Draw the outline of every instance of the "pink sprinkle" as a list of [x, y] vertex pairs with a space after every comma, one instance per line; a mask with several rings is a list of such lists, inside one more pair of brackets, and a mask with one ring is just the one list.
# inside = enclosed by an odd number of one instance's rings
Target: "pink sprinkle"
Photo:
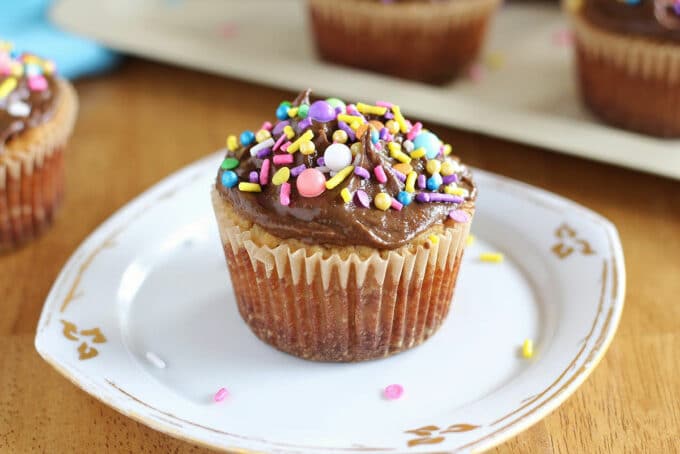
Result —
[[220, 24], [219, 31], [221, 36], [225, 38], [230, 38], [235, 37], [238, 33], [238, 25], [232, 22], [227, 22], [221, 25]]
[[387, 182], [387, 178], [384, 169], [381, 165], [377, 166], [373, 169], [373, 171], [375, 176], [379, 183], [383, 184]]
[[557, 31], [553, 34], [552, 41], [554, 45], [562, 47], [568, 47], [572, 45], [574, 41], [574, 37], [572, 31], [567, 29], [563, 29]]
[[280, 195], [280, 203], [285, 206], [288, 206], [290, 203], [290, 199], [291, 187], [290, 183], [285, 182], [281, 184]]
[[482, 66], [478, 63], [473, 63], [470, 67], [468, 71], [468, 76], [473, 82], [477, 83], [482, 81], [484, 77], [484, 70]]
[[383, 101], [377, 101], [375, 104], [376, 106], [389, 108], [390, 110], [393, 106], [393, 104], [389, 102]]
[[394, 209], [398, 211], [401, 211], [404, 205], [397, 200], [398, 199], [392, 198], [391, 203], [391, 207]]
[[227, 396], [228, 398], [229, 393], [227, 389], [225, 388], [220, 388], [214, 396], [214, 401], [217, 402], [221, 402], [226, 399]]
[[409, 131], [407, 135], [408, 140], [409, 140], [413, 141], [416, 136], [421, 132], [423, 124], [419, 122], [417, 122]]
[[280, 137], [277, 140], [273, 148], [274, 151], [277, 151], [282, 144], [286, 141], [287, 137], [285, 133], [282, 133]]
[[281, 146], [281, 150], [285, 152], [287, 152], [289, 146], [290, 147], [292, 144], [292, 142], [288, 141]]
[[391, 384], [384, 389], [384, 397], [389, 400], [396, 400], [402, 397], [404, 390], [403, 386], [399, 384]]
[[260, 184], [264, 186], [268, 184], [271, 164], [271, 160], [267, 159], [263, 161], [259, 177]]
[[28, 78], [28, 85], [31, 91], [43, 91], [47, 89], [48, 85], [47, 81], [44, 77], [40, 75], [41, 76], [35, 76]]
[[273, 157], [273, 161], [275, 165], [282, 165], [291, 164], [295, 161], [293, 155], [289, 154], [280, 154]]
[[265, 122], [264, 122], [261, 128], [261, 129], [269, 131], [271, 131], [273, 127], [272, 123], [268, 121], [267, 121]]
[[453, 220], [458, 223], [465, 223], [469, 222], [470, 218], [470, 217], [467, 212], [466, 212], [462, 210], [453, 210], [449, 213], [449, 217]]

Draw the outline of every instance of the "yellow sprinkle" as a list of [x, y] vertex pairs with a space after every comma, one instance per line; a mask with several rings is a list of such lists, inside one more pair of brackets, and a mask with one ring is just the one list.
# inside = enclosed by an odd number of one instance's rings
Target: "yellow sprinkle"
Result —
[[480, 256], [480, 260], [484, 262], [493, 263], [499, 263], [503, 262], [505, 256], [501, 253], [492, 253], [486, 252], [488, 253], [482, 253]]
[[16, 88], [17, 84], [17, 80], [12, 77], [10, 77], [6, 79], [1, 83], [0, 84], [0, 99], [2, 99], [6, 97]]
[[455, 169], [452, 163], [448, 160], [447, 160], [442, 163], [441, 167], [440, 172], [442, 176], [447, 176], [451, 175], [455, 173]]
[[305, 141], [300, 144], [300, 152], [304, 155], [310, 155], [314, 153], [315, 151], [315, 146], [314, 142], [310, 141]]
[[452, 151], [452, 146], [449, 144], [445, 144], [444, 147], [443, 152], [445, 156], [448, 156]]
[[263, 129], [259, 131], [258, 131], [256, 135], [256, 139], [257, 143], [260, 143], [265, 141], [270, 138], [271, 138], [271, 133], [267, 130]]
[[402, 148], [400, 144], [396, 142], [389, 142], [388, 145], [390, 152], [399, 151], [401, 151]]
[[429, 236], [430, 241], [434, 244], [438, 244], [439, 242], [439, 237], [436, 235], [433, 234]]
[[408, 175], [409, 173], [413, 171], [413, 170], [412, 166], [408, 163], [398, 163], [393, 166], [393, 168], [404, 175]]
[[354, 142], [350, 147], [350, 151], [351, 149], [352, 156], [355, 156], [361, 152], [362, 148], [362, 144], [359, 142]]
[[40, 57], [33, 55], [24, 55], [23, 58], [24, 63], [29, 64], [34, 64], [39, 65], [42, 63], [42, 59]]
[[284, 133], [288, 139], [289, 140], [293, 139], [295, 136], [295, 132], [291, 126], [290, 125], [286, 125], [288, 126], [285, 126], [283, 131]]
[[449, 194], [455, 195], [463, 197], [467, 197], [469, 196], [469, 192], [467, 189], [458, 187], [453, 187], [448, 191], [447, 192], [445, 187], [445, 191]]
[[8, 52], [12, 50], [13, 46], [13, 44], [12, 43], [8, 41], [0, 40], [0, 50], [3, 50]]
[[24, 65], [17, 61], [13, 61], [10, 63], [10, 67], [11, 75], [12, 75], [16, 77], [22, 77], [24, 74]]
[[533, 357], [534, 353], [533, 345], [533, 341], [530, 339], [526, 339], [523, 344], [522, 349], [522, 354], [524, 358], [529, 359]]
[[374, 201], [375, 206], [379, 209], [385, 211], [387, 211], [391, 206], [392, 199], [388, 194], [384, 193], [381, 192], [376, 195]]
[[290, 169], [287, 167], [282, 167], [274, 174], [272, 178], [272, 182], [273, 184], [278, 186], [289, 180], [290, 176]]
[[407, 154], [398, 149], [396, 150], [391, 150], [390, 154], [392, 158], [406, 164], [410, 163], [411, 159]]
[[399, 125], [396, 121], [392, 120], [389, 120], [385, 125], [389, 132], [393, 135], [397, 134], [399, 131]]
[[408, 126], [402, 114], [399, 106], [393, 104], [392, 109], [396, 122], [399, 124], [400, 130], [405, 135], [408, 131]]
[[426, 155], [426, 151], [425, 149], [421, 147], [411, 152], [410, 155], [413, 159], [419, 159]]
[[368, 114], [382, 116], [387, 112], [387, 108], [378, 106], [369, 105], [362, 103], [358, 103], [356, 106], [358, 111], [363, 114]]
[[43, 63], [42, 67], [44, 72], [49, 75], [53, 74], [55, 70], [55, 66], [54, 62], [48, 60]]
[[361, 117], [349, 115], [350, 114], [340, 114], [337, 116], [337, 120], [342, 121], [346, 123], [351, 125], [353, 122], [358, 121], [363, 124], [363, 121]]
[[352, 196], [348, 188], [343, 188], [340, 194], [342, 198], [345, 203], [349, 203], [351, 201], [352, 197]]
[[466, 246], [470, 246], [474, 244], [476, 238], [475, 237], [473, 234], [469, 234], [466, 239]]
[[332, 138], [334, 142], [339, 143], [345, 144], [347, 142], [348, 138], [348, 137], [347, 133], [343, 130], [339, 129], [340, 130], [337, 130], [333, 133]]
[[288, 112], [288, 116], [291, 118], [293, 118], [297, 115], [299, 108], [297, 107], [292, 107], [294, 108], [289, 108]]
[[328, 180], [327, 180], [325, 184], [327, 189], [330, 190], [336, 187], [346, 179], [354, 170], [354, 166], [352, 165], [346, 167], [341, 170], [334, 176]]
[[414, 171], [410, 171], [412, 172], [408, 173], [407, 178], [405, 184], [405, 190], [410, 193], [414, 193], [415, 192], [415, 188], [414, 186], [417, 179], [417, 173]]
[[256, 183], [244, 182], [240, 182], [238, 187], [240, 191], [247, 192], [261, 192], [262, 190], [260, 185]]
[[287, 151], [291, 154], [292, 154], [299, 150], [301, 143], [311, 141], [314, 137], [313, 131], [309, 130], [308, 130], [294, 142], [288, 147]]
[[228, 150], [233, 152], [234, 151], [238, 148], [239, 144], [238, 138], [234, 135], [229, 135], [226, 142], [227, 148]]
[[356, 131], [357, 130], [362, 126], [362, 122], [358, 120], [354, 120], [350, 125], [351, 128]]
[[433, 159], [432, 160], [428, 160], [426, 165], [426, 169], [429, 174], [433, 175], [440, 172], [441, 166], [441, 162], [437, 160]]

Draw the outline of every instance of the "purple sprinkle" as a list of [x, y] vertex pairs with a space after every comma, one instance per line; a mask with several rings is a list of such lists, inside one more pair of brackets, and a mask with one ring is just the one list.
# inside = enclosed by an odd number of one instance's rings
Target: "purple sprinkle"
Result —
[[335, 106], [336, 117], [338, 114], [342, 114], [344, 109], [342, 108], [344, 107], [338, 106], [336, 108]]
[[384, 116], [386, 119], [391, 120], [389, 119], [394, 119], [394, 115], [393, 113], [388, 111]]
[[257, 152], [257, 158], [262, 159], [270, 155], [272, 150], [270, 149], [272, 148], [265, 148]]
[[416, 194], [415, 198], [417, 202], [425, 203], [430, 202], [430, 193], [421, 192], [421, 193]]
[[259, 183], [259, 176], [257, 171], [251, 171], [249, 175], [249, 181], [252, 183]]
[[387, 139], [389, 135], [389, 130], [386, 128], [382, 128], [380, 131], [379, 136], [381, 140], [387, 140]]
[[393, 168], [392, 167], [392, 172], [393, 172], [397, 179], [399, 179], [402, 183], [406, 181], [406, 175]]
[[299, 122], [297, 126], [298, 132], [301, 132], [308, 128], [312, 125], [312, 120], [309, 116], [303, 120]]
[[459, 178], [457, 174], [450, 174], [452, 175], [444, 176], [442, 179], [443, 184], [446, 185], [453, 183], [455, 183], [459, 181]]
[[288, 120], [277, 123], [272, 132], [272, 136], [277, 136], [281, 134], [286, 126], [287, 126], [291, 123]]
[[426, 187], [426, 179], [425, 175], [421, 174], [420, 174], [417, 179], [417, 184], [419, 189], [425, 189]]
[[449, 213], [449, 217], [456, 222], [461, 223], [467, 223], [470, 219], [470, 217], [467, 212], [466, 212], [462, 210], [453, 210]]
[[308, 119], [323, 123], [333, 121], [336, 117], [336, 113], [334, 107], [326, 101], [320, 100], [315, 102], [310, 106], [308, 114]]
[[370, 178], [370, 174], [368, 170], [360, 166], [356, 166], [354, 170], [354, 174], [364, 179], [368, 179]]
[[355, 194], [355, 199], [359, 205], [367, 209], [370, 205], [370, 199], [368, 195], [365, 191], [361, 190], [357, 190]]
[[325, 160], [323, 156], [321, 157], [319, 157], [316, 162], [317, 162], [317, 166], [322, 167], [326, 166], [325, 165]]
[[346, 123], [342, 121], [338, 121], [338, 127], [342, 130], [346, 132], [350, 141], [353, 142], [356, 140], [356, 136], [353, 130]]
[[297, 177], [300, 174], [306, 169], [306, 165], [305, 164], [301, 164], [301, 165], [291, 168], [290, 172], [293, 177]]

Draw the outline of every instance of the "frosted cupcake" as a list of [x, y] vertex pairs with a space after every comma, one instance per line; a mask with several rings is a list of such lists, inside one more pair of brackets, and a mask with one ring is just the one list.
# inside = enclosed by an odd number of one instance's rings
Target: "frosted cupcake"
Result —
[[0, 42], [0, 251], [15, 248], [41, 233], [52, 221], [62, 199], [64, 186], [64, 174], [63, 151], [74, 125], [77, 109], [77, 97], [72, 85], [56, 76], [53, 62], [30, 54], [16, 55], [9, 44]]
[[227, 153], [216, 178], [212, 199], [240, 313], [253, 332], [266, 343], [298, 357], [323, 361], [358, 361], [383, 357], [414, 347], [435, 333], [448, 313], [473, 214], [476, 189], [468, 169], [435, 134], [405, 119], [398, 106], [386, 103], [347, 105], [336, 99], [320, 100], [310, 104], [308, 90], [291, 103], [285, 102], [278, 107], [276, 124], [266, 123], [256, 132], [247, 131], [227, 139]]
[[414, 80], [437, 84], [448, 82], [464, 71], [466, 67], [475, 60], [483, 44], [489, 22], [501, 0], [308, 0], [311, 23], [317, 49], [321, 57], [332, 62], [352, 66]]
[[586, 0], [565, 2], [574, 26], [576, 41], [576, 52], [580, 85], [585, 104], [604, 121], [620, 127], [652, 135], [668, 137], [680, 137], [680, 0]]

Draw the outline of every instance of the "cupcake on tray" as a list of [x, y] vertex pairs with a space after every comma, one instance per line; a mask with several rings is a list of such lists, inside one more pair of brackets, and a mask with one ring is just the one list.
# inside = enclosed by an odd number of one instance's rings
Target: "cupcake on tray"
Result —
[[9, 43], [0, 42], [0, 252], [15, 248], [41, 233], [52, 221], [62, 199], [64, 187], [64, 172], [63, 151], [74, 125], [77, 109], [77, 97], [73, 88], [70, 84], [56, 75], [55, 66], [52, 62], [31, 54], [16, 54]]
[[311, 24], [318, 52], [323, 59], [336, 63], [384, 73], [395, 76], [429, 83], [440, 84], [448, 82], [464, 71], [467, 66], [475, 60], [482, 46], [491, 17], [501, 1], [499, 0], [308, 0]]
[[594, 113], [608, 123], [635, 131], [657, 136], [680, 137], [680, 0], [570, 0], [565, 3], [575, 29], [577, 66], [582, 95], [585, 103]]
[[418, 345], [435, 333], [448, 313], [473, 214], [476, 189], [469, 172], [448, 146], [420, 123], [409, 123], [397, 106], [386, 102], [346, 104], [336, 98], [309, 103], [309, 89], [291, 103], [285, 101], [276, 109], [277, 123], [265, 122], [261, 129], [227, 137], [227, 153], [219, 171], [211, 196], [240, 314], [255, 334], [266, 343], [298, 357], [323, 361], [358, 361], [389, 356]]

